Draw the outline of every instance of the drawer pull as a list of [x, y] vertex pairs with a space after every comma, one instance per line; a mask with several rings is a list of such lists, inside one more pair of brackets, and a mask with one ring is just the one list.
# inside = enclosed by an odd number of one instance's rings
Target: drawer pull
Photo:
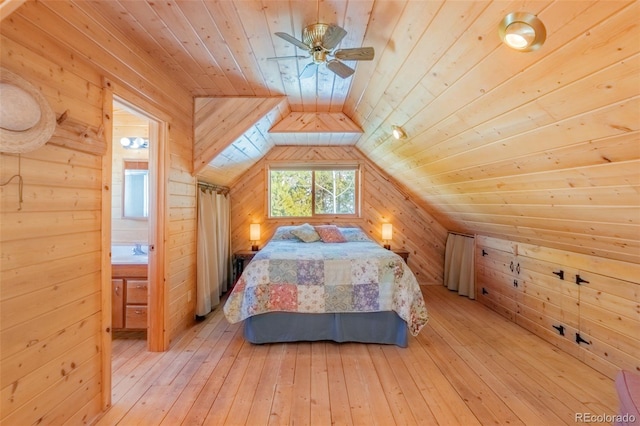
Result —
[[555, 272], [551, 272], [559, 277], [559, 279], [564, 280], [564, 271], [562, 270], [560, 270], [556, 272], [554, 271]]
[[135, 314], [139, 315], [143, 314], [143, 311], [138, 310], [134, 311], [135, 313]]
[[143, 289], [147, 287], [143, 285], [142, 285], [136, 285], [137, 290], [138, 289]]

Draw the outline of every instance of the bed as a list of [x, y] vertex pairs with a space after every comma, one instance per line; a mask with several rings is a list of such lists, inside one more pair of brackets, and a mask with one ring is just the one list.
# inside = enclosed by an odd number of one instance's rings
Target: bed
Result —
[[373, 241], [359, 228], [340, 228], [331, 225], [319, 226], [299, 225], [278, 227], [272, 238], [245, 268], [224, 305], [224, 314], [230, 323], [244, 322], [244, 337], [255, 344], [282, 342], [329, 340], [339, 342], [354, 342], [388, 344], [406, 347], [408, 343], [408, 332], [416, 336], [429, 320], [423, 297], [415, 277], [401, 257]]

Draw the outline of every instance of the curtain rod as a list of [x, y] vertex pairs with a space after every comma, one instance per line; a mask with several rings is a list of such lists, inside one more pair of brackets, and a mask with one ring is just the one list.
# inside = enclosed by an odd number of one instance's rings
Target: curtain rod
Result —
[[467, 234], [456, 232], [448, 231], [449, 234], [451, 234], [463, 236], [469, 238], [475, 238], [475, 236], [473, 235]]
[[199, 180], [198, 185], [198, 186], [204, 189], [215, 191], [218, 193], [223, 193], [221, 194], [226, 195], [230, 192], [230, 188], [213, 184], [205, 182], [200, 182]]

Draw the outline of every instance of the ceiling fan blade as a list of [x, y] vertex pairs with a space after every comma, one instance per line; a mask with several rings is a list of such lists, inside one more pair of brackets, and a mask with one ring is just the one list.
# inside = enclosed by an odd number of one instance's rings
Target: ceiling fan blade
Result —
[[309, 57], [307, 56], [299, 55], [295, 55], [293, 56], [288, 56], [272, 57], [268, 57], [265, 59], [270, 60], [291, 59], [306, 59]]
[[356, 71], [343, 63], [339, 61], [334, 59], [327, 62], [326, 64], [328, 69], [329, 69], [342, 78], [346, 78], [352, 75]]
[[301, 49], [309, 51], [310, 47], [305, 44], [301, 41], [290, 35], [286, 33], [280, 32], [276, 32], [275, 35], [285, 40]]
[[340, 42], [346, 35], [347, 31], [342, 28], [335, 25], [329, 25], [326, 31], [322, 40], [322, 44], [325, 49], [331, 50], [337, 46]]
[[313, 62], [309, 62], [302, 71], [299, 76], [300, 79], [305, 79], [314, 76], [317, 70], [317, 66], [318, 65]]
[[374, 56], [374, 47], [362, 47], [360, 48], [355, 48], [339, 49], [332, 54], [337, 58], [343, 60], [373, 60]]

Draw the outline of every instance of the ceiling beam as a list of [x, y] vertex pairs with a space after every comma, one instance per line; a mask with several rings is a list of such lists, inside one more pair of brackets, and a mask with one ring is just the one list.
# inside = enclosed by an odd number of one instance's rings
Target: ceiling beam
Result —
[[266, 98], [250, 97], [211, 97], [194, 99], [194, 137], [193, 174], [195, 175], [202, 171], [214, 158], [228, 146], [238, 139], [258, 121], [279, 105], [285, 98], [284, 96]]

